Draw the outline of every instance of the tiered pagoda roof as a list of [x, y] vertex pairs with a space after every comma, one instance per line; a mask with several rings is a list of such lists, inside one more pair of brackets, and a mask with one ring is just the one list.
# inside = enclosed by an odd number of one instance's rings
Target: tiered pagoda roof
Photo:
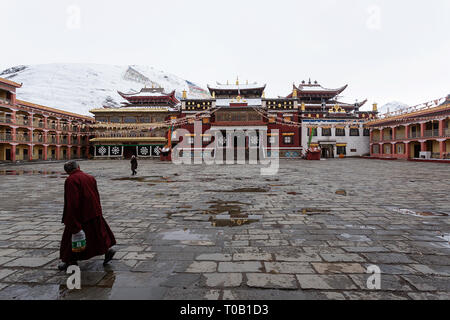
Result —
[[247, 84], [249, 83], [243, 84], [239, 83], [237, 80], [235, 84], [224, 84], [218, 83], [218, 81], [216, 85], [208, 85], [208, 89], [212, 96], [232, 96], [251, 97], [249, 96], [256, 97], [261, 97], [265, 89], [266, 85], [261, 85], [255, 82], [256, 83]]
[[140, 92], [124, 93], [118, 91], [119, 95], [129, 102], [128, 103], [124, 103], [122, 107], [148, 106], [161, 106], [174, 107], [180, 103], [178, 99], [175, 96], [175, 90], [169, 93], [164, 92], [164, 88], [143, 88]]
[[[348, 86], [348, 85], [338, 88], [334, 89], [326, 88], [322, 87], [316, 80], [314, 83], [302, 81], [302, 83], [297, 86], [294, 84], [292, 89], [297, 91], [298, 99], [307, 101], [305, 100], [317, 99], [317, 98], [325, 100], [329, 100], [334, 98], [345, 90]], [[287, 98], [291, 98], [293, 94], [291, 93]]]

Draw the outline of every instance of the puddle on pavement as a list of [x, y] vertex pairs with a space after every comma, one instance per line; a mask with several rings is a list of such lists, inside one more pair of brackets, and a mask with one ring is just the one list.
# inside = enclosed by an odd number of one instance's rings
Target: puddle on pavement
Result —
[[251, 224], [252, 223], [260, 221], [263, 217], [260, 215], [242, 215], [238, 216], [226, 215], [216, 215], [215, 217], [211, 217], [210, 220], [212, 224], [212, 226], [217, 227], [234, 227]]
[[[158, 183], [168, 183], [185, 182], [189, 182], [185, 180], [171, 180], [170, 177], [160, 176], [143, 176], [141, 177], [130, 177], [114, 178], [110, 180], [115, 181], [131, 181], [144, 182], [149, 183], [149, 186], [151, 186]], [[157, 179], [149, 179], [148, 181], [148, 178], [159, 178]]]
[[329, 213], [332, 211], [327, 209], [311, 208], [302, 208], [299, 212], [300, 214], [305, 215], [316, 215], [325, 213]]
[[204, 214], [211, 214], [209, 220], [214, 227], [235, 227], [249, 224], [260, 221], [263, 217], [259, 215], [251, 215], [242, 211], [242, 206], [248, 204], [236, 201], [229, 201], [229, 202], [218, 200], [209, 202], [210, 206], [208, 210], [204, 211]]
[[240, 188], [229, 190], [205, 190], [205, 192], [209, 192], [226, 193], [265, 193], [269, 191], [269, 190], [261, 188], [251, 187], [249, 188]]
[[303, 193], [293, 192], [287, 192], [287, 194], [292, 195], [300, 195]]
[[385, 207], [387, 210], [405, 215], [408, 215], [418, 217], [444, 217], [449, 216], [449, 214], [441, 212], [426, 210], [413, 210], [404, 208], [392, 207]]
[[62, 176], [66, 177], [68, 175], [67, 174], [63, 172], [44, 170], [0, 170], [0, 175], [41, 175], [48, 176], [52, 178], [56, 178], [58, 176]]
[[346, 190], [340, 189], [341, 190], [337, 190], [335, 193], [335, 194], [345, 196], [347, 196], [347, 194]]

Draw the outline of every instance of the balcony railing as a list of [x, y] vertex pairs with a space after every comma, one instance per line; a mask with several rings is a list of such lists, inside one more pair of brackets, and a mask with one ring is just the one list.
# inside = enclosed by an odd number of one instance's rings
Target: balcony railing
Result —
[[28, 126], [30, 122], [30, 121], [26, 119], [22, 119], [18, 118], [17, 120], [16, 118], [16, 124], [21, 125], [23, 125]]
[[439, 135], [439, 130], [437, 129], [433, 129], [435, 130], [425, 130], [424, 135], [426, 137], [438, 137]]
[[39, 128], [44, 128], [45, 126], [44, 122], [39, 122], [41, 121], [37, 122], [38, 121], [34, 122], [33, 121], [33, 126]]
[[34, 137], [33, 140], [33, 142], [38, 143], [42, 143], [44, 142], [44, 138], [42, 137]]
[[48, 128], [51, 129], [57, 129], [57, 127], [56, 123], [48, 123]]
[[421, 136], [421, 135], [420, 131], [414, 131], [416, 132], [411, 132], [410, 137], [413, 138], [420, 138]]
[[28, 136], [21, 135], [17, 135], [16, 137], [16, 141], [21, 142], [30, 142], [30, 137]]
[[448, 129], [444, 129], [444, 135], [448, 137], [450, 136], [450, 128], [446, 128]]
[[379, 142], [380, 140], [380, 138], [378, 137], [373, 137], [372, 140], [372, 142]]
[[0, 123], [8, 123], [8, 124], [12, 123], [12, 119], [7, 117], [0, 117]]
[[0, 133], [0, 141], [13, 141], [13, 139], [12, 134], [8, 133], [2, 133], [4, 132]]
[[405, 139], [406, 137], [405, 133], [397, 133], [395, 137], [397, 139], [395, 140]]
[[62, 138], [61, 140], [60, 138], [60, 143], [63, 144], [68, 144], [68, 139], [66, 138]]
[[0, 103], [6, 104], [9, 105], [11, 104], [11, 100], [7, 99], [0, 99]]

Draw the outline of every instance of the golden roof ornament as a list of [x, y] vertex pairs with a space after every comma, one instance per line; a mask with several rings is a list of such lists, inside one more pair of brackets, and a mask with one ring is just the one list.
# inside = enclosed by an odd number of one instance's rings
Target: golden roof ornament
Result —
[[306, 107], [304, 102], [302, 102], [301, 107], [301, 111], [305, 111]]
[[239, 80], [237, 76], [236, 85], [239, 85]]
[[377, 103], [374, 103], [373, 106], [373, 112], [378, 112], [377, 105]]
[[216, 99], [214, 98], [216, 98], [215, 91], [213, 91], [212, 94], [212, 98]]
[[187, 91], [185, 90], [183, 90], [182, 95], [182, 99], [187, 99]]

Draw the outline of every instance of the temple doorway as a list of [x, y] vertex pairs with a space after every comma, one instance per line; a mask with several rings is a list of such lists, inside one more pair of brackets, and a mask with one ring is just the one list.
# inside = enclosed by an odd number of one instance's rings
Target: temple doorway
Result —
[[132, 159], [130, 158], [134, 155], [137, 156], [136, 146], [124, 146], [124, 158], [127, 159]]
[[326, 144], [325, 145], [321, 145], [321, 157], [324, 158], [334, 158], [334, 145]]

